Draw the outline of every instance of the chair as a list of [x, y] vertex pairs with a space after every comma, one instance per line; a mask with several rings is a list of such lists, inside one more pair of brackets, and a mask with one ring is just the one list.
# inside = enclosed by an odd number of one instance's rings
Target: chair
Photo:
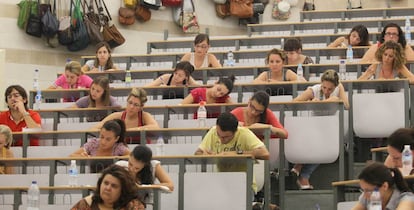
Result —
[[177, 105], [181, 103], [183, 99], [181, 98], [178, 98], [174, 99], [165, 99], [153, 100], [149, 100], [144, 104], [147, 106], [155, 106], [172, 105]]
[[68, 108], [75, 104], [74, 102], [63, 102], [61, 103], [41, 103], [39, 107], [40, 110], [51, 109], [61, 109]]
[[351, 105], [353, 108], [353, 128], [356, 135], [362, 138], [370, 138], [387, 137], [398, 128], [406, 127], [405, 120], [405, 115], [406, 115], [404, 107], [405, 101], [403, 92], [391, 92], [387, 93], [382, 93], [368, 94], [364, 93], [358, 94], [353, 94], [353, 104]]
[[[66, 157], [68, 156], [79, 148], [79, 146], [29, 146], [27, 149], [27, 157], [31, 158], [42, 157]], [[45, 174], [49, 174], [50, 170], [49, 166], [40, 166], [35, 164], [37, 163], [33, 163], [29, 162], [28, 164], [27, 171], [28, 173]], [[57, 166], [57, 173], [67, 173], [68, 169], [69, 166], [63, 165], [65, 166]]]
[[[168, 122], [168, 128], [198, 128], [198, 120], [196, 119], [170, 119]], [[171, 142], [180, 143], [200, 143], [202, 139], [202, 136], [176, 136], [171, 139]], [[207, 118], [206, 121], [206, 125], [207, 127], [211, 127], [215, 125], [216, 123], [216, 118]]]
[[311, 117], [291, 116], [285, 118], [285, 127], [289, 132], [289, 136], [285, 143], [285, 156], [288, 161], [294, 163], [332, 163], [339, 157], [339, 117], [336, 115], [330, 115], [328, 116], [315, 116]]
[[[15, 158], [19, 158], [23, 157], [23, 154], [22, 147], [18, 146], [16, 147], [10, 147], [11, 152], [12, 151]], [[20, 166], [16, 166], [14, 167], [15, 173], [20, 174], [22, 173], [22, 167]]]
[[[55, 204], [64, 205], [72, 205], [81, 199], [82, 199], [83, 195], [81, 190], [57, 190], [59, 191], [55, 191]], [[78, 185], [83, 186], [95, 186], [97, 185], [97, 181], [99, 178], [101, 174], [97, 173], [89, 173], [85, 174], [78, 174]], [[54, 178], [55, 182], [54, 185], [57, 186], [67, 186], [69, 182], [69, 175], [67, 174], [55, 174]]]
[[[71, 204], [65, 205], [51, 204], [40, 205], [40, 208], [38, 209], [45, 210], [49, 210], [66, 209], [71, 209], [75, 203]], [[25, 205], [20, 205], [19, 208], [19, 210], [26, 210], [27, 206]], [[76, 200], [75, 202], [77, 202]]]
[[[32, 181], [36, 180], [38, 185], [41, 186], [49, 186], [49, 174], [2, 174], [1, 177], [0, 182], [0, 186], [5, 187], [15, 186], [22, 187], [20, 186], [25, 186], [29, 187]], [[13, 205], [14, 203], [14, 192], [12, 191], [2, 191], [1, 193], [0, 191], [0, 196], [3, 200], [3, 205]], [[40, 203], [43, 204], [47, 204], [48, 200], [48, 192], [44, 191], [46, 192], [41, 191], [40, 199]], [[26, 204], [26, 200], [27, 196], [25, 192], [23, 195], [22, 193], [22, 202]]]
[[86, 130], [97, 124], [99, 122], [82, 122], [78, 123], [58, 123], [57, 126], [57, 130], [69, 130], [67, 131], [76, 130]]

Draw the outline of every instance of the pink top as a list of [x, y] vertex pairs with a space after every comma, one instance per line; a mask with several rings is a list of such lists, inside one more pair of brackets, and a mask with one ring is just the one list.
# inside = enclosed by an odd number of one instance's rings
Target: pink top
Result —
[[67, 82], [65, 74], [60, 75], [62, 76], [57, 77], [59, 78], [54, 82], [54, 86], [58, 87], [62, 87], [64, 89], [83, 88], [90, 88], [91, 85], [93, 81], [89, 76], [85, 75], [80, 75], [75, 85], [71, 88], [69, 84]]
[[[202, 87], [198, 88], [192, 89], [190, 94], [192, 95], [194, 104], [198, 104], [201, 101], [207, 101], [206, 92], [207, 92], [207, 88], [203, 88]], [[225, 96], [218, 98], [216, 98], [215, 103], [226, 103], [226, 101], [230, 98], [229, 95], [225, 95]], [[207, 112], [207, 117], [210, 118], [216, 118], [221, 113], [211, 113]], [[197, 114], [195, 111], [194, 115], [194, 119], [197, 119]]]
[[[99, 140], [95, 138], [93, 139], [88, 140], [88, 142], [83, 145], [85, 146], [83, 146], [86, 152], [91, 156], [95, 156], [99, 146]], [[121, 156], [125, 154], [128, 149], [128, 147], [122, 143], [115, 143], [113, 147], [112, 155], [115, 156]]]
[[[286, 129], [283, 127], [274, 114], [268, 107], [266, 110], [266, 120], [265, 124], [267, 124], [272, 125], [272, 126], [283, 130], [287, 133], [288, 133]], [[234, 109], [230, 112], [238, 119], [239, 122], [245, 122], [244, 116], [243, 113], [243, 107], [239, 107]], [[271, 135], [271, 138], [278, 138], [277, 136], [273, 135]], [[257, 136], [261, 139], [263, 139], [263, 136]], [[287, 137], [286, 138], [287, 140]]]

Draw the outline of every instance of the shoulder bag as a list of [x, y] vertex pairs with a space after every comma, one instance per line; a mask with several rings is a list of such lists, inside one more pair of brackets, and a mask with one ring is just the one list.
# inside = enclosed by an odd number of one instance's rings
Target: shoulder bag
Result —
[[190, 0], [192, 7], [192, 11], [184, 11], [184, 4], [182, 4], [181, 8], [181, 12], [180, 17], [182, 25], [182, 29], [184, 33], [199, 33], [200, 29], [195, 11], [193, 0]]
[[230, 16], [230, 8], [228, 3], [221, 4], [217, 3], [215, 3], [215, 8], [216, 14], [218, 17], [223, 18]]
[[89, 6], [86, 0], [82, 0], [84, 1], [83, 7], [84, 15], [84, 23], [91, 43], [98, 43], [103, 41], [104, 39], [102, 33], [102, 28], [101, 23], [99, 19], [99, 14], [96, 13], [93, 4], [93, 0], [89, 0]]
[[53, 5], [53, 11], [50, 6], [47, 7], [45, 12], [41, 19], [42, 23], [42, 33], [45, 37], [50, 38], [54, 37], [57, 33], [59, 29], [59, 22], [56, 16], [56, 0], [54, 0]]
[[315, 10], [315, 7], [314, 0], [310, 1], [311, 0], [305, 0], [303, 8], [303, 11], [310, 11]]
[[[107, 21], [103, 26], [103, 31], [102, 33], [105, 41], [109, 44], [111, 48], [114, 48], [121, 45], [125, 42], [125, 39], [116, 27], [112, 22], [112, 18], [110, 14], [104, 1], [103, 0], [99, 0], [99, 8], [98, 10], [100, 14], [101, 24], [102, 22], [103, 24], [102, 19], [104, 19], [103, 21]], [[104, 7], [106, 12], [106, 16], [103, 12], [102, 4]]]
[[71, 0], [76, 2], [74, 4], [73, 2], [74, 8], [71, 20], [72, 33], [73, 41], [71, 44], [67, 45], [67, 49], [70, 51], [77, 51], [85, 49], [89, 44], [89, 37], [87, 32], [86, 27], [83, 21], [83, 18], [82, 13], [80, 7], [80, 0], [73, 0]]
[[278, 20], [287, 20], [290, 16], [291, 15], [290, 8], [290, 4], [282, 0], [274, 0], [274, 3], [272, 11], [272, 17]]
[[145, 7], [150, 8], [148, 9], [158, 10], [161, 6], [161, 0], [141, 0], [140, 3], [142, 5]]
[[[72, 1], [71, 1], [69, 9], [69, 15], [67, 16], [61, 16], [59, 19], [58, 39], [58, 40], [61, 45], [67, 45], [73, 42], [73, 39], [71, 29], [71, 23], [72, 5]], [[64, 11], [64, 9], [63, 8], [59, 8], [58, 11]]]
[[37, 11], [38, 6], [38, 2], [37, 1], [27, 0], [21, 0], [20, 3], [17, 4], [20, 8], [19, 14], [17, 23], [18, 27], [24, 29], [26, 25], [30, 14], [38, 14], [38, 9]]
[[150, 9], [147, 8], [143, 6], [138, 4], [136, 8], [135, 9], [135, 17], [139, 20], [143, 22], [145, 22], [151, 19], [151, 13]]
[[183, 3], [183, 1], [181, 0], [162, 0], [162, 5], [168, 7], [178, 7], [182, 5]]
[[125, 6], [124, 5], [123, 7], [121, 2], [121, 6], [118, 11], [118, 20], [120, 24], [127, 25], [131, 25], [135, 23], [135, 10]]
[[233, 16], [241, 18], [245, 18], [252, 17], [254, 13], [253, 12], [253, 1], [251, 0], [230, 0], [230, 14]]
[[[26, 33], [32, 36], [39, 37], [41, 37], [42, 33], [42, 25], [41, 20], [38, 13], [32, 13], [32, 8], [35, 6], [32, 4], [30, 4], [30, 7], [29, 12], [30, 10], [29, 18], [27, 22], [26, 31]], [[36, 4], [36, 10], [38, 10], [38, 4]]]

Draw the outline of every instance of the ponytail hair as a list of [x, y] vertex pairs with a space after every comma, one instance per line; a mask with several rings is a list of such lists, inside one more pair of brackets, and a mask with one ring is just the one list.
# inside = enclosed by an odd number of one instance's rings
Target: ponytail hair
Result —
[[232, 75], [226, 78], [220, 78], [217, 83], [218, 84], [222, 84], [226, 86], [229, 91], [227, 94], [227, 95], [231, 93], [234, 86], [235, 77], [236, 76]]

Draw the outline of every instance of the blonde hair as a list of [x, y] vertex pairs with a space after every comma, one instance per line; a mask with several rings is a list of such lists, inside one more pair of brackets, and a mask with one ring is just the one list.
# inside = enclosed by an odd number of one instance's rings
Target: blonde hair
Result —
[[128, 99], [132, 96], [138, 98], [140, 100], [142, 107], [147, 101], [147, 94], [145, 90], [141, 88], [132, 88], [131, 92], [129, 94], [127, 99]]
[[398, 69], [402, 67], [406, 62], [405, 51], [401, 45], [401, 44], [398, 43], [393, 41], [386, 41], [379, 47], [375, 54], [375, 59], [376, 57], [377, 61], [382, 62], [382, 57], [385, 51], [389, 49], [392, 49], [394, 52], [393, 69]]
[[326, 70], [322, 75], [321, 78], [321, 82], [326, 81], [331, 82], [336, 86], [340, 85], [339, 84], [339, 77], [338, 73], [335, 70], [330, 69]]
[[12, 144], [13, 140], [12, 132], [10, 128], [8, 126], [4, 125], [0, 125], [0, 134], [1, 134], [5, 135], [6, 139], [6, 140], [5, 146], [8, 150]]
[[79, 62], [75, 61], [72, 61], [68, 62], [65, 66], [65, 71], [68, 71], [72, 73], [77, 75], [78, 76], [82, 75], [84, 73], [81, 70], [81, 64]]

